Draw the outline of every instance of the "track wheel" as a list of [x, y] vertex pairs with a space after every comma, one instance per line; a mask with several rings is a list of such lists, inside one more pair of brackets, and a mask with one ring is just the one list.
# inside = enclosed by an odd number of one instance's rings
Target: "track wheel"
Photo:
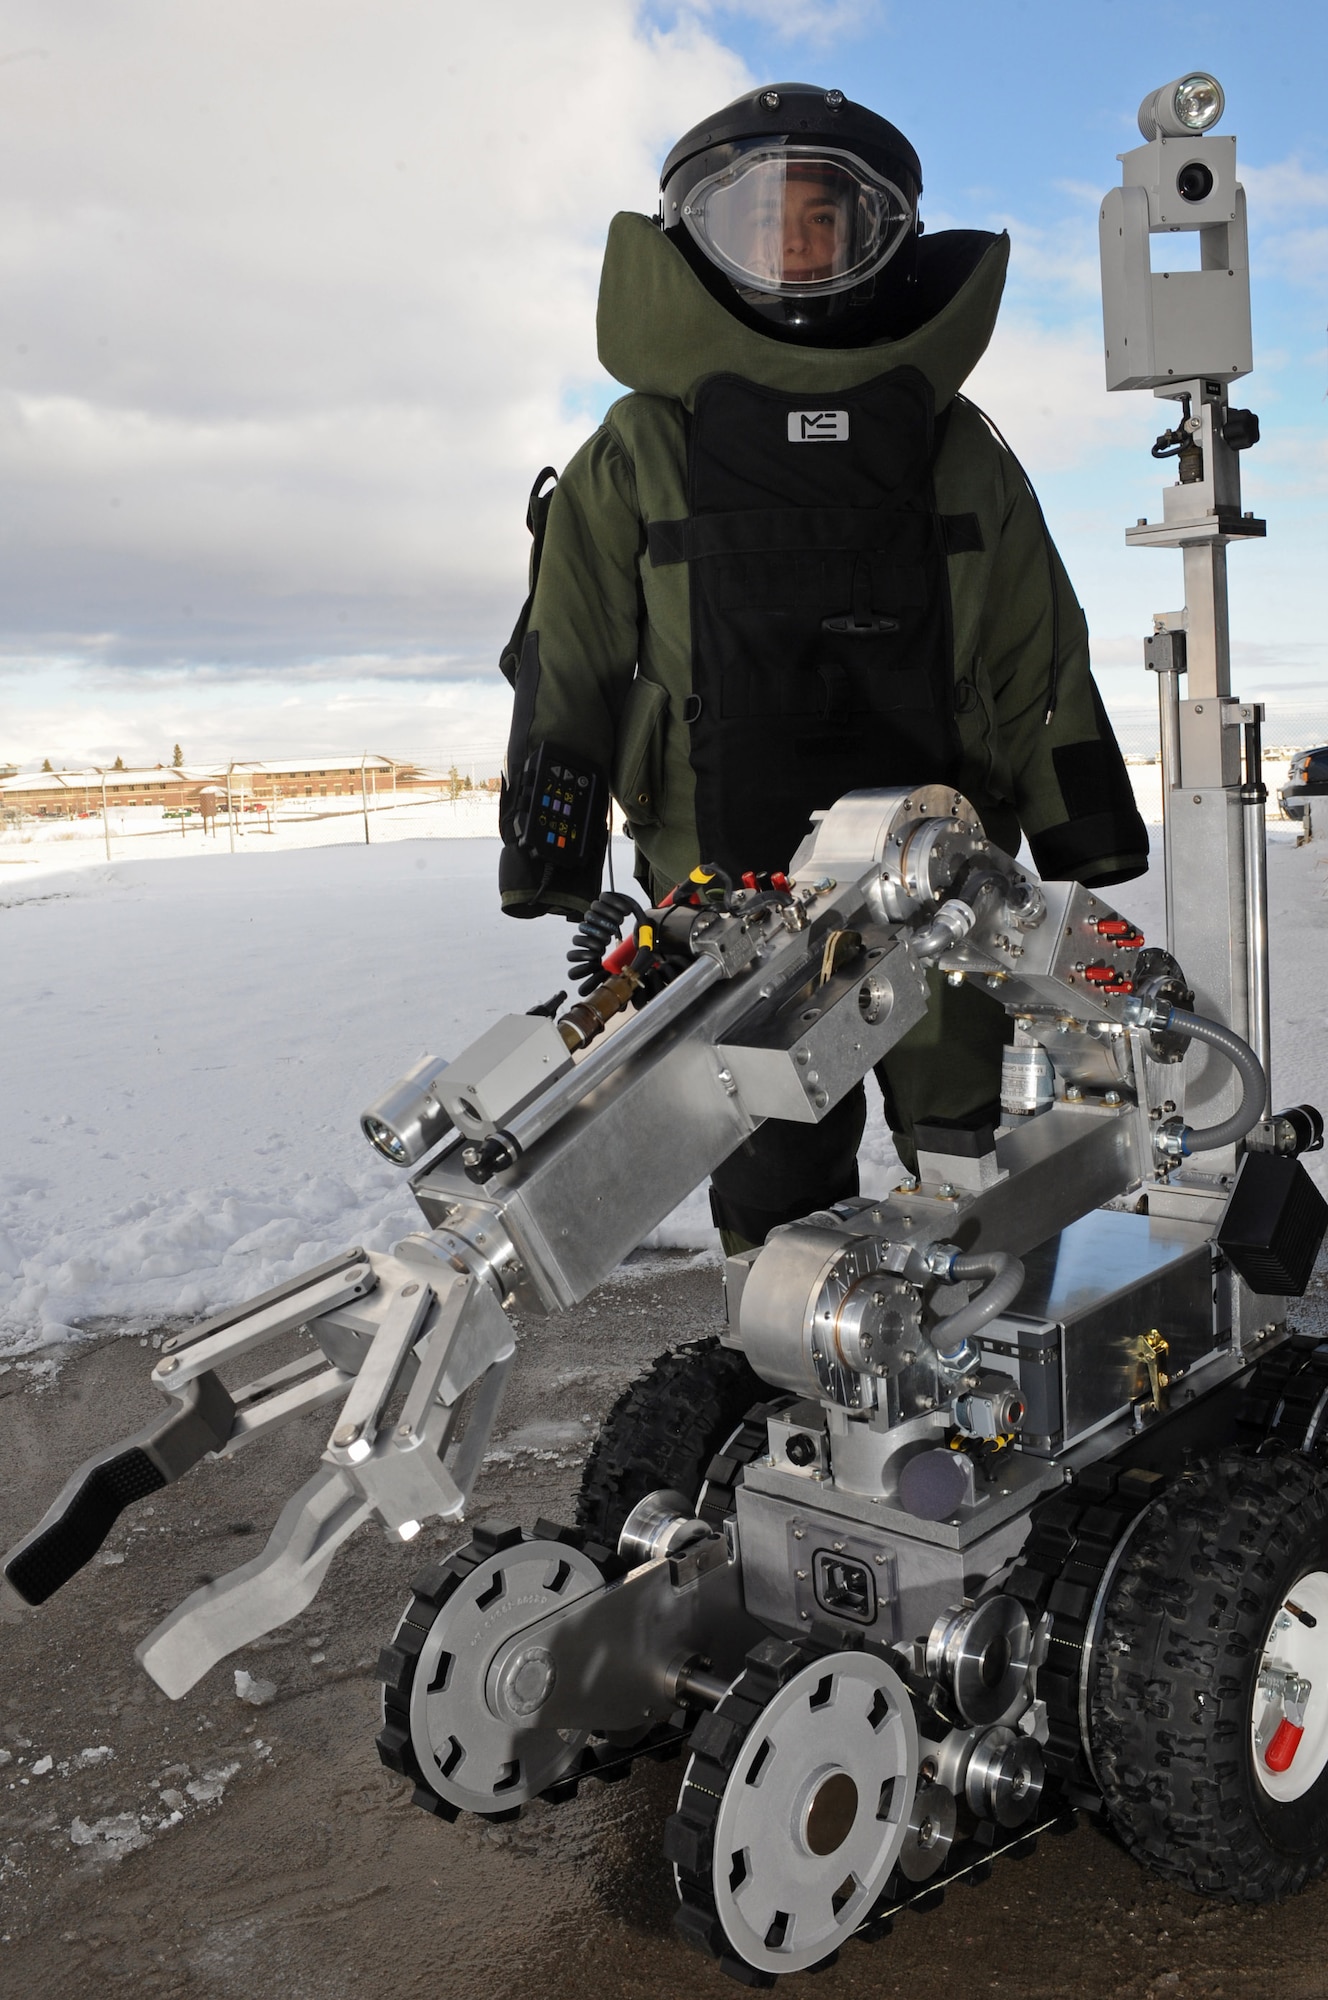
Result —
[[765, 1390], [743, 1354], [708, 1338], [660, 1355], [617, 1401], [606, 1418], [585, 1469], [576, 1510], [577, 1524], [610, 1548], [616, 1548], [625, 1518], [642, 1498], [662, 1488], [681, 1492], [690, 1498], [698, 1495], [712, 1459], [732, 1436], [749, 1407]]
[[383, 1763], [414, 1782], [416, 1802], [448, 1819], [461, 1812], [504, 1816], [579, 1770], [587, 1735], [540, 1725], [539, 1708], [552, 1682], [552, 1661], [536, 1646], [507, 1679], [494, 1683], [489, 1669], [507, 1642], [559, 1606], [603, 1588], [606, 1571], [569, 1531], [527, 1534], [512, 1525], [494, 1522], [477, 1525], [473, 1543], [415, 1580], [415, 1595], [378, 1667], [384, 1686], [383, 1727], [377, 1742]]
[[[774, 1975], [806, 1969], [824, 1962], [863, 1923], [908, 1842], [911, 1858], [921, 1836], [916, 1807], [920, 1746], [909, 1693], [886, 1662], [859, 1650], [815, 1656], [787, 1641], [762, 1641], [718, 1708], [698, 1722], [676, 1814], [666, 1829], [665, 1855], [675, 1863], [683, 1934], [733, 1969], [751, 1968], [765, 1984]], [[936, 1837], [929, 1819], [925, 1838]]]
[[1257, 1460], [1233, 1451], [1191, 1465], [1154, 1504], [1121, 1557], [1105, 1601], [1098, 1642], [1085, 1674], [1089, 1747], [1110, 1816], [1127, 1847], [1156, 1872], [1214, 1898], [1262, 1903], [1286, 1896], [1322, 1871], [1328, 1856], [1328, 1473], [1295, 1454]]

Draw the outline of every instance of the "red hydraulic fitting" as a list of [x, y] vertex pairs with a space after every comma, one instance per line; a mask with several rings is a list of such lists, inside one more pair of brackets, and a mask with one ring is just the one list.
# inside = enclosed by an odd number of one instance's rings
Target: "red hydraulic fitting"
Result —
[[1264, 1761], [1267, 1768], [1274, 1773], [1282, 1773], [1289, 1769], [1297, 1753], [1304, 1731], [1303, 1725], [1297, 1725], [1284, 1716], [1280, 1722], [1264, 1753]]
[[606, 973], [613, 975], [623, 970], [632, 961], [637, 949], [634, 933], [611, 949], [602, 960], [602, 966]]
[[1131, 994], [1134, 990], [1134, 981], [1128, 978], [1124, 978], [1102, 983], [1101, 990], [1106, 993], [1115, 994]]
[[1103, 962], [1099, 961], [1084, 966], [1083, 978], [1091, 984], [1101, 986], [1106, 985], [1114, 981], [1116, 977], [1115, 969]]
[[770, 878], [772, 887], [780, 892], [789, 889], [789, 880], [784, 872], [773, 872]]
[[1110, 940], [1117, 949], [1138, 949], [1145, 943], [1144, 935], [1125, 919], [1118, 917], [1106, 917], [1095, 920], [1093, 927], [1099, 936]]

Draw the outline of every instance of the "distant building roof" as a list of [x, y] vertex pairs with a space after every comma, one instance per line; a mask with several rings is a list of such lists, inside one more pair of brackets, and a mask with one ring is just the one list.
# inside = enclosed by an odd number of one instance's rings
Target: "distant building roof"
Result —
[[[236, 775], [257, 774], [319, 776], [359, 770], [362, 764], [369, 770], [414, 769], [406, 760], [397, 760], [378, 755], [358, 756], [324, 754], [322, 766], [318, 764], [316, 756], [289, 760], [251, 760], [239, 761], [229, 767]], [[224, 775], [227, 767], [221, 766], [214, 769], [209, 775]]]
[[242, 788], [244, 779], [259, 776], [327, 776], [360, 771], [362, 764], [367, 771], [415, 771], [416, 765], [376, 754], [367, 756], [325, 756], [321, 767], [314, 758], [268, 761], [248, 760], [231, 764], [192, 764], [119, 769], [90, 767], [73, 770], [47, 771], [0, 777], [0, 797], [64, 790], [80, 793], [95, 790], [128, 790], [173, 783], [195, 784], [211, 781], [224, 785], [228, 772]]
[[[96, 768], [84, 769], [30, 773], [0, 780], [0, 793], [11, 795], [64, 788], [71, 791], [100, 790], [104, 774]], [[164, 783], [193, 783], [208, 774], [197, 768], [157, 766], [118, 770], [106, 768], [104, 778], [106, 789], [132, 789]]]

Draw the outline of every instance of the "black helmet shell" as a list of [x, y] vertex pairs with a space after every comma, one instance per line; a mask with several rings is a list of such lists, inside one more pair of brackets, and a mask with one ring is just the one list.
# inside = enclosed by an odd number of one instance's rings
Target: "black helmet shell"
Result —
[[[837, 91], [802, 83], [768, 84], [734, 101], [684, 134], [669, 151], [661, 173], [661, 193], [668, 196], [671, 183], [684, 167], [693, 166], [693, 173], [678, 182], [677, 195], [721, 162], [706, 157], [720, 149], [758, 138], [770, 143], [817, 144], [855, 153], [879, 172], [911, 182], [914, 200], [923, 188], [919, 157], [906, 136], [887, 120]], [[673, 220], [665, 207], [661, 217], [667, 229]]]
[[[817, 344], [848, 345], [890, 330], [892, 318], [908, 316], [915, 275], [921, 169], [916, 151], [899, 128], [838, 90], [794, 82], [765, 85], [739, 98], [689, 130], [672, 147], [662, 168], [659, 223], [715, 298], [744, 323], [781, 339]], [[743, 159], [780, 154], [786, 147], [791, 155], [821, 152], [841, 163], [854, 160], [893, 191], [899, 233], [887, 267], [825, 297], [789, 296], [747, 284], [712, 244], [695, 240], [696, 219], [687, 206], [694, 195], [739, 169]]]

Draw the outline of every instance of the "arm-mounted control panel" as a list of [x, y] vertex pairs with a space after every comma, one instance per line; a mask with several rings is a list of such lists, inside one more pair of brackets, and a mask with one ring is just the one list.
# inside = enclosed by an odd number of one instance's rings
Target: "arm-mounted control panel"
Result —
[[515, 822], [516, 844], [536, 859], [556, 868], [577, 866], [595, 853], [595, 835], [604, 815], [603, 778], [594, 765], [547, 740], [532, 750], [523, 775], [524, 801]]

